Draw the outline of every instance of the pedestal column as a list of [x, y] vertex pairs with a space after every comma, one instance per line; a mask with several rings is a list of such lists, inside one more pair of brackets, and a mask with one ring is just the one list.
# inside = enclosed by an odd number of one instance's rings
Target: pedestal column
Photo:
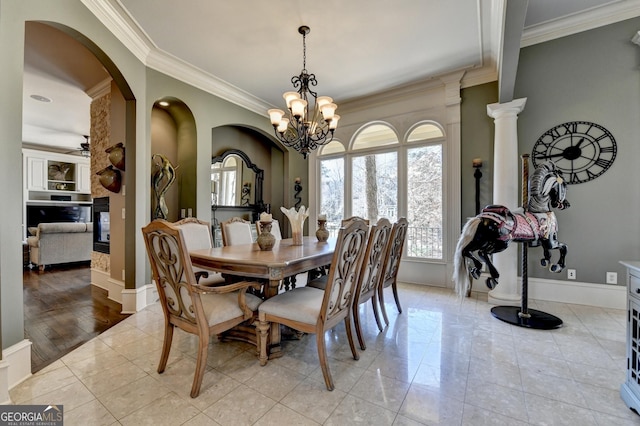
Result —
[[[518, 185], [520, 181], [520, 164], [518, 151], [517, 124], [518, 114], [523, 110], [526, 103], [526, 97], [502, 104], [498, 103], [487, 105], [487, 114], [494, 119], [495, 129], [494, 152], [493, 203], [514, 209], [520, 206]], [[517, 244], [511, 244], [507, 250], [493, 255], [493, 262], [500, 274], [497, 287], [490, 291], [488, 297], [489, 303], [500, 305], [519, 305], [521, 300], [520, 290], [518, 284], [518, 257]]]

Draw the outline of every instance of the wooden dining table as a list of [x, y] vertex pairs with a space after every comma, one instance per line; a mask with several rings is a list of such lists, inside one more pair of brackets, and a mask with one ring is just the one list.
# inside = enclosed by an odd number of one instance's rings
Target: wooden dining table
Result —
[[[248, 278], [254, 278], [269, 281], [264, 290], [265, 299], [277, 295], [282, 281], [286, 278], [328, 265], [332, 260], [336, 242], [336, 238], [330, 238], [325, 242], [319, 242], [315, 237], [305, 236], [302, 245], [293, 245], [292, 239], [277, 240], [271, 250], [265, 251], [260, 249], [257, 243], [216, 247], [207, 249], [193, 250], [189, 252], [193, 265], [225, 274]], [[281, 356], [280, 345], [280, 327], [272, 327], [270, 335], [271, 340], [270, 358]]]

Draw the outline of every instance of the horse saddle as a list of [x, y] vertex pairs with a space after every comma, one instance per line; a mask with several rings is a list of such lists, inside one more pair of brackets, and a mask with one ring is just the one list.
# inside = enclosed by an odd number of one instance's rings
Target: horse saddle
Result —
[[539, 217], [540, 214], [535, 214], [528, 212], [513, 212], [506, 207], [501, 205], [489, 205], [482, 210], [480, 217], [493, 220], [498, 223], [499, 239], [505, 241], [511, 240], [518, 241], [537, 241], [541, 234], [549, 234], [547, 229], [541, 229], [541, 224], [546, 224], [548, 218], [546, 213], [541, 215], [545, 217]]

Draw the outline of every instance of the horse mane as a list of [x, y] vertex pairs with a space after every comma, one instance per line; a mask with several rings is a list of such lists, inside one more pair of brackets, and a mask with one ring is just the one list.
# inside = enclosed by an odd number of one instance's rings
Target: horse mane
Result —
[[530, 212], [546, 212], [551, 210], [550, 199], [550, 193], [555, 185], [558, 183], [557, 178], [557, 174], [555, 169], [555, 165], [551, 162], [547, 162], [536, 168], [529, 181], [529, 195], [528, 208]]

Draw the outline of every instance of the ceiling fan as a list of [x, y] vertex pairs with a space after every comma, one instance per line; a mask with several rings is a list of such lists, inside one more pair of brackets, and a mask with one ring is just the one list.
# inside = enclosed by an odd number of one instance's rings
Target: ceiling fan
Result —
[[79, 147], [75, 150], [67, 152], [67, 154], [74, 154], [78, 153], [84, 157], [90, 157], [90, 150], [89, 135], [83, 135], [84, 139], [85, 137], [85, 142], [81, 143]]

